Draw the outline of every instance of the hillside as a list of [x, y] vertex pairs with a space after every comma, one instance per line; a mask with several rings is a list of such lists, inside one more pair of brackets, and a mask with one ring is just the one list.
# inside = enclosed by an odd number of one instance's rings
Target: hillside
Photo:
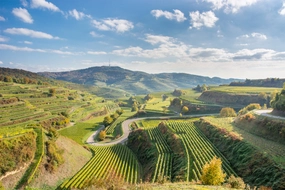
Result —
[[85, 69], [71, 71], [65, 72], [43, 72], [39, 73], [40, 75], [54, 79], [63, 80], [80, 84], [91, 85], [105, 86], [119, 88], [128, 92], [136, 94], [145, 94], [150, 92], [159, 91], [163, 91], [172, 90], [176, 88], [189, 88], [202, 84], [214, 85], [227, 84], [234, 81], [241, 81], [237, 79], [223, 79], [216, 77], [213, 78], [188, 74], [184, 73], [172, 73], [150, 74], [144, 72], [134, 71], [129, 70], [118, 67], [111, 67], [103, 66], [101, 67], [93, 67]]
[[256, 80], [250, 79], [246, 79], [245, 81], [233, 82], [230, 83], [230, 86], [249, 86], [266, 87], [275, 87], [282, 88], [285, 81], [285, 79], [273, 78], [269, 78], [265, 79], [254, 79]]
[[200, 95], [198, 99], [205, 102], [218, 104], [221, 105], [231, 106], [239, 108], [239, 107], [243, 107], [251, 103], [258, 103], [263, 106], [265, 103], [267, 107], [270, 107], [271, 95], [273, 92], [278, 91], [281, 89], [279, 88], [251, 87], [225, 86], [222, 86], [218, 87], [210, 87], [210, 89], [204, 92]]

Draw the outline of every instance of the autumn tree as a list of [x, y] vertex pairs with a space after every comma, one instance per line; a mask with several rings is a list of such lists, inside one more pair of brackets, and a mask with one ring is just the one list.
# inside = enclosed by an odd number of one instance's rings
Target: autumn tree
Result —
[[189, 110], [187, 106], [183, 106], [182, 109], [182, 113], [184, 114], [188, 112]]
[[113, 118], [109, 116], [105, 116], [103, 122], [103, 123], [105, 127], [109, 125], [113, 122]]
[[56, 91], [56, 89], [55, 88], [51, 88], [50, 90], [49, 88], [49, 92], [53, 97], [55, 95]]
[[99, 140], [103, 141], [106, 137], [106, 131], [105, 130], [101, 130], [99, 134]]
[[236, 117], [237, 115], [234, 109], [229, 107], [224, 107], [226, 108], [222, 108], [220, 112], [220, 116], [223, 117]]
[[242, 115], [248, 113], [248, 112], [253, 110], [256, 109], [261, 109], [261, 108], [260, 104], [256, 103], [251, 103], [253, 104], [250, 104], [242, 109], [238, 112], [238, 115]]
[[219, 185], [225, 181], [226, 174], [224, 172], [223, 174], [222, 166], [222, 162], [220, 158], [218, 158], [214, 157], [210, 162], [211, 163], [207, 163], [203, 166], [201, 178], [202, 183], [206, 185]]

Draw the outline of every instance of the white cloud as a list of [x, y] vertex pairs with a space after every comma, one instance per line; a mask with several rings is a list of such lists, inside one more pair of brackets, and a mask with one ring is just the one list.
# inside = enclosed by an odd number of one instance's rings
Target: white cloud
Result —
[[2, 60], [1, 62], [0, 60], [0, 64], [3, 64]]
[[31, 8], [39, 8], [46, 9], [57, 12], [60, 12], [60, 9], [52, 3], [50, 2], [45, 1], [47, 0], [31, 0]]
[[169, 11], [156, 10], [152, 10], [151, 13], [154, 17], [158, 18], [160, 17], [164, 17], [170, 20], [176, 20], [178, 22], [182, 22], [187, 19], [184, 17], [184, 13], [179, 10], [175, 9], [174, 8], [174, 13], [168, 12]]
[[0, 44], [0, 49], [5, 50], [19, 51], [32, 52], [49, 53], [53, 53], [63, 55], [78, 55], [83, 53], [80, 52], [74, 52], [58, 50], [50, 49], [35, 49], [27, 47], [21, 47], [5, 44]]
[[89, 51], [86, 53], [90, 54], [95, 55], [106, 55], [107, 53], [103, 51]]
[[19, 47], [11, 45], [4, 44], [0, 44], [0, 49], [7, 50], [20, 51], [35, 52], [46, 52], [45, 50], [39, 49], [34, 49], [26, 47]]
[[29, 6], [28, 5], [28, 2], [25, 0], [20, 0], [22, 5], [25, 7]]
[[267, 39], [267, 36], [263, 34], [259, 33], [253, 33], [250, 35], [254, 38], [265, 40]]
[[153, 49], [141, 49], [143, 48], [137, 46], [135, 47], [132, 46], [128, 48], [115, 50], [112, 53], [117, 55], [129, 57], [140, 57], [157, 59], [162, 58], [171, 57], [175, 57], [177, 58], [187, 56], [187, 52], [190, 46], [188, 46], [181, 42], [179, 42], [175, 39], [171, 37], [158, 35], [153, 35], [147, 34], [145, 39], [143, 40], [153, 45], [158, 45], [158, 47]]
[[243, 61], [245, 60], [249, 61], [254, 60], [271, 60], [272, 58], [276, 53], [274, 50], [268, 49], [242, 49], [233, 54], [233, 55], [232, 59], [235, 60]]
[[14, 63], [13, 62], [9, 62], [10, 65], [14, 65]]
[[1, 36], [0, 37], [0, 42], [3, 42], [8, 41], [8, 38]]
[[92, 31], [90, 33], [91, 36], [96, 38], [99, 37], [103, 37], [104, 35], [97, 34], [96, 32]]
[[51, 50], [50, 52], [63, 55], [74, 55], [74, 53], [67, 51], [55, 50]]
[[201, 1], [207, 2], [212, 4], [212, 8], [215, 10], [222, 9], [224, 9], [225, 14], [226, 13], [236, 13], [243, 7], [251, 6], [251, 5], [255, 4], [255, 3], [260, 0], [203, 0]]
[[75, 9], [73, 9], [73, 10], [68, 12], [70, 16], [74, 17], [76, 20], [80, 20], [84, 18], [85, 17], [91, 18], [91, 16], [89, 15], [87, 15], [82, 12], [80, 12]]
[[278, 12], [280, 15], [285, 15], [285, 2], [283, 2], [283, 4], [281, 8]]
[[134, 27], [133, 23], [127, 20], [121, 19], [113, 19], [107, 18], [109, 19], [104, 19], [101, 21], [93, 20], [92, 23], [97, 29], [107, 31], [114, 31], [122, 33], [130, 30]]
[[189, 15], [191, 19], [191, 22], [192, 26], [190, 26], [190, 30], [191, 28], [195, 28], [199, 29], [203, 26], [211, 28], [212, 27], [215, 25], [215, 21], [216, 23], [219, 19], [215, 16], [214, 12], [210, 11], [199, 13], [199, 11], [194, 11], [196, 12], [190, 12]]
[[259, 33], [255, 32], [254, 32], [250, 34], [246, 34], [236, 37], [236, 39], [251, 39], [249, 38], [254, 39], [267, 40], [267, 36], [264, 34]]
[[37, 38], [52, 39], [60, 39], [59, 37], [55, 37], [49, 34], [43, 32], [37, 31], [32, 30], [24, 28], [9, 28], [3, 31], [6, 33], [7, 33], [15, 35], [21, 35], [28, 36], [33, 38]]
[[1, 16], [0, 17], [0, 21], [5, 21], [5, 18]]
[[33, 43], [29, 41], [25, 41], [22, 43], [29, 44], [33, 44]]
[[170, 41], [174, 41], [174, 39], [173, 38], [168, 36], [156, 35], [146, 34], [146, 38], [145, 41], [148, 42], [153, 45], [155, 44], [162, 43], [166, 44], [172, 42]]
[[23, 22], [27, 23], [31, 23], [29, 24], [33, 23], [33, 20], [31, 16], [27, 10], [23, 8], [14, 8], [12, 11], [12, 12], [16, 17], [20, 18]]
[[200, 62], [209, 61], [230, 61], [231, 59], [231, 54], [224, 50], [225, 49], [209, 48], [192, 48], [189, 50], [189, 54], [192, 59], [196, 61], [202, 61]]

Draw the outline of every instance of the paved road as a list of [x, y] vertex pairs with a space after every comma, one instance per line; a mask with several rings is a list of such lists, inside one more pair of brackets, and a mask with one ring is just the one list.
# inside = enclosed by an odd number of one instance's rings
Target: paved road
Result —
[[269, 114], [270, 113], [274, 110], [270, 109], [267, 109], [265, 110], [256, 110], [254, 111], [256, 114], [272, 118], [285, 120], [285, 117], [279, 116], [277, 116]]
[[94, 142], [94, 139], [103, 128], [104, 130], [104, 126], [101, 127], [97, 130], [87, 139], [86, 143], [93, 145], [100, 146], [106, 146], [113, 145], [121, 143], [122, 144], [126, 142], [128, 138], [130, 131], [129, 125], [133, 122], [136, 121], [147, 119], [160, 119], [175, 118], [179, 119], [183, 118], [198, 117], [213, 115], [218, 115], [216, 114], [193, 114], [191, 115], [186, 115], [181, 117], [177, 116], [171, 116], [153, 117], [147, 117], [130, 119], [126, 120], [122, 123], [123, 135], [119, 138], [113, 141], [106, 143], [100, 143]]

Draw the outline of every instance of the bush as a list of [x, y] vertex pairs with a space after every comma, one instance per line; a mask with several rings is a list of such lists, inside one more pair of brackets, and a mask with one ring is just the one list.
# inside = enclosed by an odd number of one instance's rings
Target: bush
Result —
[[239, 189], [244, 189], [246, 185], [243, 180], [243, 179], [239, 177], [234, 177], [236, 176], [232, 175], [227, 179], [227, 183], [231, 186], [229, 187]]
[[223, 174], [222, 166], [222, 162], [220, 158], [219, 159], [215, 157], [211, 160], [211, 161], [203, 166], [201, 178], [202, 183], [206, 185], [219, 185], [225, 181], [226, 174], [224, 172]]
[[242, 115], [248, 113], [248, 112], [253, 110], [256, 109], [261, 109], [261, 108], [260, 104], [255, 103], [251, 103], [253, 104], [250, 104], [242, 109], [238, 112], [238, 115]]
[[222, 108], [220, 112], [220, 116], [223, 117], [236, 117], [237, 115], [233, 108], [227, 107], [223, 108]]

